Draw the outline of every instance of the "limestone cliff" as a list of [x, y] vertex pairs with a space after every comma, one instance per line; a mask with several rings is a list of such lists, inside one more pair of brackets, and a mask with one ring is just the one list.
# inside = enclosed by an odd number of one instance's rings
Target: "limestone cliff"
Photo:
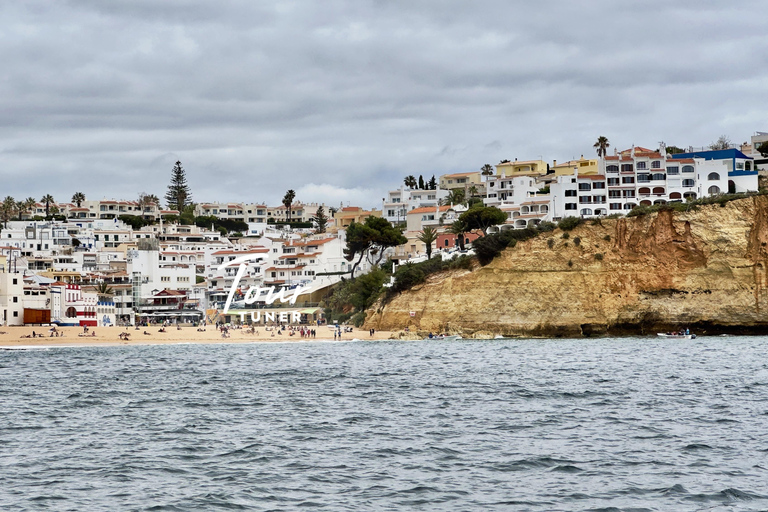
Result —
[[705, 206], [694, 212], [677, 213], [669, 211], [639, 217], [605, 220], [595, 226], [589, 221], [573, 230], [566, 240], [559, 229], [507, 249], [489, 265], [470, 271], [454, 271], [430, 277], [427, 282], [368, 312], [367, 327], [395, 331], [409, 325], [413, 330], [460, 333], [466, 336], [499, 334], [514, 335], [568, 336], [598, 334], [650, 333], [687, 326], [700, 333], [735, 332], [768, 332], [768, 196], [759, 196], [718, 205]]

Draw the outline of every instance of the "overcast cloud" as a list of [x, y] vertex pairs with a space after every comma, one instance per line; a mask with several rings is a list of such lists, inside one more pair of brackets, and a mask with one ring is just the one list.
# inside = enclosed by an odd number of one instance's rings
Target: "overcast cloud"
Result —
[[387, 190], [398, 187], [403, 177], [475, 170], [503, 159], [567, 159], [595, 154], [592, 145], [600, 134], [608, 137], [612, 146], [707, 145], [722, 134], [742, 143], [756, 130], [768, 131], [768, 23], [765, 1], [539, 1], [364, 0], [286, 1], [72, 0], [5, 2], [0, 7], [0, 195], [19, 198], [50, 193], [59, 202], [82, 190], [89, 199], [112, 198], [135, 199], [141, 191], [164, 196], [175, 160], [185, 167], [195, 201], [237, 201], [278, 203], [288, 188], [297, 190], [297, 200], [379, 206]]

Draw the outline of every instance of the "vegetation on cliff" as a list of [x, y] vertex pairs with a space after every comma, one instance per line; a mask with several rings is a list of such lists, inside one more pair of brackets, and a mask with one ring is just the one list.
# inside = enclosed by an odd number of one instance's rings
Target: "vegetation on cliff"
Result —
[[768, 198], [759, 195], [745, 198], [721, 197], [679, 213], [673, 206], [641, 215], [584, 222], [569, 232], [545, 233], [511, 244], [487, 265], [475, 268], [473, 272], [451, 271], [404, 291], [370, 312], [364, 326], [384, 330], [398, 330], [408, 326], [413, 331], [453, 332], [468, 336], [571, 336], [633, 334], [652, 334], [688, 326], [699, 334], [728, 333], [768, 333], [768, 225]]

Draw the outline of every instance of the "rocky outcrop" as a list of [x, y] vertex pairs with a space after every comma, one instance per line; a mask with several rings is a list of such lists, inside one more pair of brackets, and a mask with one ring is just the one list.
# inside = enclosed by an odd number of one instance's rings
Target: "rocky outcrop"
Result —
[[460, 333], [465, 336], [493, 333], [511, 336], [571, 336], [613, 334], [646, 333], [689, 327], [699, 333], [768, 333], [768, 199], [763, 195], [719, 205], [706, 206], [691, 212], [667, 212], [584, 224], [569, 233], [568, 239], [558, 230], [518, 244], [486, 266], [470, 271], [454, 271], [430, 277], [427, 282], [369, 311], [367, 327], [396, 331], [410, 325], [411, 330]]

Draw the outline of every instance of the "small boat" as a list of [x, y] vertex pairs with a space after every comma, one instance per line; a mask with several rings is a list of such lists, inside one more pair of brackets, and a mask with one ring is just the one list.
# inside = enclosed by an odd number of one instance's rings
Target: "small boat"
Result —
[[696, 339], [696, 334], [675, 333], [657, 333], [657, 336], [670, 339]]
[[462, 337], [458, 335], [451, 335], [443, 334], [435, 335], [431, 334], [427, 337], [423, 339], [426, 340], [443, 340], [454, 341], [460, 339], [462, 339]]

